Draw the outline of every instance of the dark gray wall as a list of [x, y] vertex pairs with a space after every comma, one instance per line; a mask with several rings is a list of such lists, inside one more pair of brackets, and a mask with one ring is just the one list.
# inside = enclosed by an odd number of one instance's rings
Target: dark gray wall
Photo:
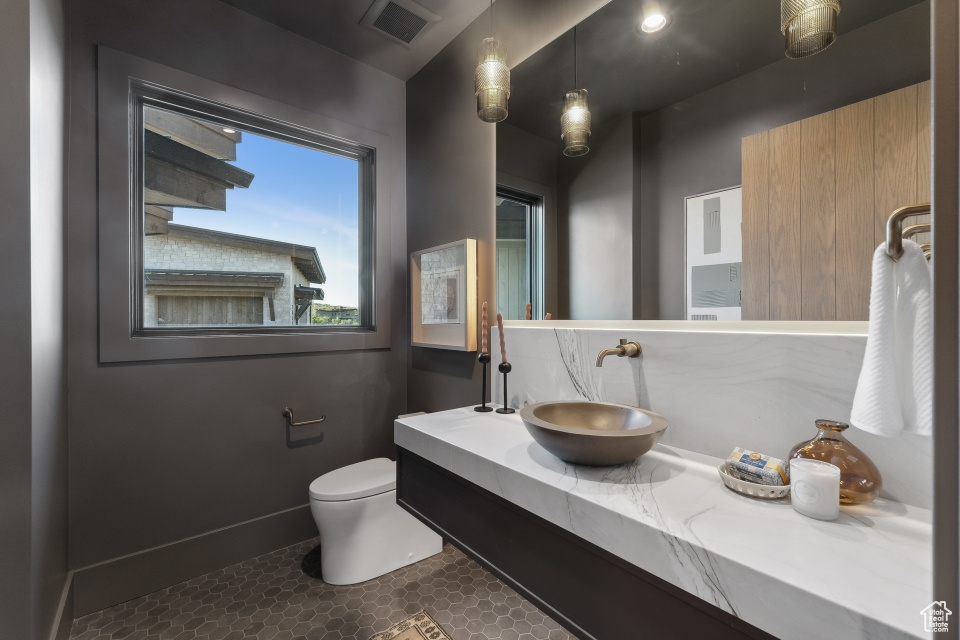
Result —
[[513, 126], [506, 121], [496, 125], [496, 171], [555, 188], [557, 183], [558, 156], [561, 149], [559, 142], [551, 142]]
[[[496, 127], [477, 119], [473, 83], [477, 45], [490, 34], [490, 14], [485, 12], [407, 83], [407, 111], [410, 115], [407, 130], [408, 251], [414, 251], [468, 237], [478, 240], [478, 299], [496, 303], [494, 287]], [[407, 386], [409, 411], [433, 411], [479, 403], [480, 369], [475, 354], [435, 349], [411, 348]], [[501, 0], [497, 2], [495, 32], [507, 48], [509, 65], [514, 66], [604, 4], [609, 0]]]
[[[405, 156], [405, 83], [215, 0], [167, 0], [161, 3], [126, 0], [77, 0], [71, 3], [69, 179], [67, 237], [69, 344], [70, 495], [70, 563], [77, 569], [77, 614], [130, 597], [316, 534], [307, 506], [309, 481], [332, 469], [367, 458], [392, 455], [392, 420], [406, 409], [406, 295], [393, 295], [391, 349], [383, 350], [99, 365], [97, 361], [97, 223], [96, 48], [99, 44], [388, 135], [398, 151], [377, 173], [391, 182], [391, 210], [378, 210], [378, 222], [391, 227], [392, 281], [380, 285], [406, 291]], [[287, 430], [280, 412], [285, 405], [293, 407], [298, 418], [328, 417], [322, 427]], [[300, 440], [301, 447], [287, 443], [288, 436]]]
[[503, 122], [496, 125], [496, 180], [499, 184], [543, 196], [544, 238], [544, 312], [551, 312], [554, 317], [558, 317], [557, 258], [557, 171], [560, 146]]
[[684, 315], [684, 197], [737, 185], [741, 182], [740, 138], [929, 79], [930, 75], [930, 2], [925, 2], [841, 36], [826, 52], [803, 60], [783, 60], [697, 96], [643, 117], [640, 126], [640, 201], [634, 224], [639, 235], [634, 254], [633, 313], [637, 319], [682, 319]]
[[608, 319], [632, 319], [633, 211], [634, 156], [633, 149], [633, 116], [628, 114], [612, 122], [606, 123], [590, 141], [590, 151], [587, 155], [573, 158], [561, 156], [559, 189], [561, 193], [559, 215], [564, 221], [564, 250], [561, 255], [560, 266], [566, 284], [560, 296], [566, 296], [564, 319], [585, 320]]
[[66, 399], [66, 327], [64, 279], [64, 231], [65, 157], [67, 84], [65, 6], [60, 0], [31, 0], [30, 44], [31, 88], [30, 159], [32, 192], [30, 214], [32, 228], [30, 282], [32, 301], [31, 315], [32, 377], [31, 401], [32, 425], [33, 598], [34, 632], [37, 637], [48, 638], [65, 585], [67, 566], [68, 468]]
[[29, 1], [4, 2], [0, 31], [0, 104], [0, 147], [3, 151], [0, 155], [0, 261], [5, 277], [0, 280], [0, 294], [5, 303], [0, 308], [0, 408], [4, 425], [0, 430], [0, 504], [3, 510], [0, 522], [0, 616], [11, 636], [28, 638], [32, 636], [31, 594], [31, 421], [30, 268], [30, 165]]
[[[407, 83], [407, 112], [412, 115], [407, 124], [407, 227], [409, 252], [466, 238], [477, 239], [478, 269], [478, 297], [495, 308], [494, 264], [492, 259], [495, 237], [495, 126], [478, 120], [472, 86], [473, 71], [476, 65], [476, 46], [489, 32], [489, 14], [473, 23]], [[410, 411], [435, 411], [479, 402], [480, 371], [475, 354], [438, 349], [412, 347], [408, 381], [408, 407]]]
[[0, 268], [5, 276], [0, 281], [0, 380], [0, 522], [0, 634], [9, 638], [48, 639], [67, 578], [67, 474], [64, 367], [63, 264], [63, 200], [65, 65], [64, 9], [59, 0], [13, 0], [3, 3], [0, 24], [0, 158]]

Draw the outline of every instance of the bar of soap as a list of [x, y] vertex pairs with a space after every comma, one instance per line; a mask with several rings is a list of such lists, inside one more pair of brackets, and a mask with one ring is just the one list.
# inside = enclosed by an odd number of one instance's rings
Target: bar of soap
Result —
[[726, 469], [729, 475], [741, 480], [758, 484], [781, 486], [789, 484], [788, 466], [785, 461], [741, 448], [737, 446], [726, 460]]

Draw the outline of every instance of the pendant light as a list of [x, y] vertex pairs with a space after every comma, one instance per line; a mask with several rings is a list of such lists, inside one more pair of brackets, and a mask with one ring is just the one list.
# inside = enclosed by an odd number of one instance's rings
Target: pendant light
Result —
[[506, 51], [502, 43], [492, 36], [493, 30], [493, 0], [491, 0], [490, 12], [491, 20], [491, 37], [484, 39], [478, 47], [478, 65], [475, 71], [475, 93], [477, 100], [477, 115], [483, 122], [496, 123], [505, 120], [508, 114], [508, 100], [510, 96], [510, 71], [507, 65]]
[[837, 39], [837, 19], [841, 9], [840, 0], [781, 0], [781, 30], [785, 38], [785, 55], [789, 58], [802, 58], [821, 52], [832, 44]]
[[574, 89], [566, 92], [564, 96], [563, 109], [561, 119], [561, 137], [564, 143], [563, 154], [571, 157], [583, 155], [589, 152], [588, 142], [591, 131], [591, 116], [588, 104], [588, 92], [584, 89], [578, 89], [577, 66], [577, 52], [576, 29], [575, 25], [574, 30]]

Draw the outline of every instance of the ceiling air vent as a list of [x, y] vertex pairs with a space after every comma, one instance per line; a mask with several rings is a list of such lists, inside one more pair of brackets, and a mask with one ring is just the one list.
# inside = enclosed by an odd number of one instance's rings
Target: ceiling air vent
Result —
[[376, 0], [364, 16], [361, 23], [405, 45], [409, 45], [430, 23], [437, 21], [441, 18], [411, 0]]

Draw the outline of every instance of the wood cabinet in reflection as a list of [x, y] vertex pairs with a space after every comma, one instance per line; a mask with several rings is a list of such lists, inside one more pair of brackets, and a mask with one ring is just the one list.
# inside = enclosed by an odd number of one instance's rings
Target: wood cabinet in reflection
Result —
[[[742, 142], [743, 242], [743, 276], [742, 317], [747, 320], [868, 320], [871, 263], [874, 250], [884, 240], [886, 219], [897, 207], [930, 200], [930, 82], [926, 82], [743, 138]], [[917, 242], [928, 242], [927, 237], [917, 236]]]

